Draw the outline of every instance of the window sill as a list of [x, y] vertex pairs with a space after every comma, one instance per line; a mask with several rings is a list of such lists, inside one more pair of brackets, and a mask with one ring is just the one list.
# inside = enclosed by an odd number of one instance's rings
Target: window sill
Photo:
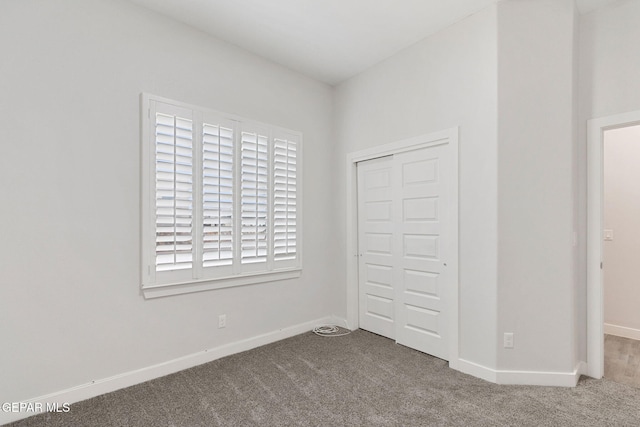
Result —
[[265, 273], [263, 272], [255, 274], [213, 279], [204, 279], [195, 281], [158, 285], [147, 285], [142, 287], [142, 292], [145, 299], [150, 299], [182, 294], [247, 285], [277, 281], [298, 278], [301, 276], [301, 269], [297, 268], [295, 269], [275, 271]]

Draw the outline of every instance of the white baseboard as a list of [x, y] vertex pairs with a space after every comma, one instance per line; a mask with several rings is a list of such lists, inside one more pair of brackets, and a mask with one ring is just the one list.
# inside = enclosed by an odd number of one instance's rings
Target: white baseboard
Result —
[[549, 372], [527, 371], [496, 370], [462, 359], [458, 359], [456, 364], [449, 365], [459, 371], [482, 379], [493, 383], [505, 385], [527, 385], [546, 386], [575, 387], [581, 375], [586, 372], [586, 364], [583, 362], [579, 362], [573, 372]]
[[604, 333], [607, 334], [627, 338], [636, 340], [640, 340], [640, 329], [636, 329], [622, 326], [605, 323], [604, 326]]
[[[224, 357], [268, 344], [312, 330], [316, 326], [327, 324], [335, 324], [346, 325], [346, 320], [335, 316], [328, 316], [323, 318], [288, 327], [199, 352], [165, 362], [101, 379], [49, 394], [22, 401], [20, 402], [37, 407], [46, 408], [48, 404], [58, 403], [61, 408], [63, 403], [74, 403], [167, 375]], [[0, 407], [0, 425], [23, 419], [41, 412], [37, 411], [6, 412]]]
[[583, 362], [579, 362], [576, 366], [573, 372], [552, 372], [530, 371], [511, 371], [503, 370], [497, 372], [497, 383], [505, 385], [526, 385], [545, 386], [568, 387], [575, 387], [580, 377], [587, 367]]
[[461, 372], [493, 383], [497, 383], [497, 371], [491, 368], [486, 367], [463, 359], [458, 359], [456, 364], [452, 364], [450, 361], [450, 367], [457, 370]]

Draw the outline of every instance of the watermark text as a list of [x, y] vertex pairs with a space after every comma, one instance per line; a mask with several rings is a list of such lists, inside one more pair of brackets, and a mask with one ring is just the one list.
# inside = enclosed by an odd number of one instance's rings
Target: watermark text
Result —
[[70, 411], [70, 403], [46, 402], [47, 403], [37, 402], [4, 402], [0, 407], [0, 412], [11, 413], [30, 413], [53, 412], [57, 412], [66, 413]]

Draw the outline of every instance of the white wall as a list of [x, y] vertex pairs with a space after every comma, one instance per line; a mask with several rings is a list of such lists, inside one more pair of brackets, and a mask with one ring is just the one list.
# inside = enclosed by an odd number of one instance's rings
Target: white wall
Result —
[[[496, 169], [496, 111], [497, 93], [496, 22], [495, 7], [490, 7], [442, 31], [423, 40], [338, 86], [336, 92], [335, 110], [336, 132], [339, 148], [333, 184], [339, 191], [337, 201], [342, 217], [338, 218], [342, 235], [346, 229], [344, 200], [346, 196], [344, 168], [347, 153], [453, 127], [460, 126], [459, 157], [460, 166], [459, 189], [460, 224], [459, 228], [460, 294], [459, 316], [460, 320], [459, 349], [461, 358], [491, 368], [495, 367], [496, 283]], [[344, 243], [339, 258], [345, 261]], [[341, 261], [340, 266], [344, 275], [345, 263]], [[347, 308], [343, 306], [340, 314], [345, 315]]]
[[[572, 0], [520, 0], [498, 2], [498, 316], [498, 365], [501, 370], [556, 372], [571, 372], [575, 368], [574, 335], [573, 217], [574, 99], [574, 29], [575, 7]], [[506, 332], [514, 333], [514, 349], [503, 349], [501, 336]]]
[[[337, 244], [333, 234], [334, 197], [326, 172], [332, 168], [332, 88], [285, 69], [156, 14], [120, 0], [4, 0], [0, 17], [0, 163], [2, 238], [0, 249], [0, 333], [3, 345], [0, 354], [0, 402], [29, 399], [330, 315], [338, 310]], [[149, 300], [140, 295], [140, 175], [139, 96], [142, 91], [301, 131], [304, 135], [304, 271], [301, 279]], [[227, 313], [227, 329], [217, 330], [217, 315]]]
[[640, 0], [618, 0], [603, 8], [582, 16], [580, 20], [579, 81], [579, 131], [578, 146], [579, 208], [579, 243], [580, 247], [579, 270], [579, 282], [581, 286], [578, 296], [580, 310], [577, 324], [582, 325], [579, 336], [581, 360], [586, 360], [586, 321], [587, 317], [586, 306], [586, 209], [587, 198], [586, 175], [586, 120], [634, 111], [640, 111], [640, 58], [637, 51], [640, 44]]
[[[640, 264], [638, 257], [640, 251], [640, 167], [640, 125], [607, 131], [604, 135], [604, 229], [613, 230], [613, 240], [603, 242], [604, 262], [604, 309], [605, 331], [618, 335], [626, 332], [640, 338]], [[615, 327], [629, 328], [634, 331], [621, 330]]]

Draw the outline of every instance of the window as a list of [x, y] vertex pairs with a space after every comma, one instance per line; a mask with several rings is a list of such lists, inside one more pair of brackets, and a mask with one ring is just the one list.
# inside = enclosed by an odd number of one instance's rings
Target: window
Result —
[[143, 268], [142, 287], [148, 297], [158, 296], [298, 277], [301, 269], [301, 199], [300, 195], [301, 163], [301, 137], [299, 133], [149, 95], [142, 95], [142, 196], [142, 256]]

